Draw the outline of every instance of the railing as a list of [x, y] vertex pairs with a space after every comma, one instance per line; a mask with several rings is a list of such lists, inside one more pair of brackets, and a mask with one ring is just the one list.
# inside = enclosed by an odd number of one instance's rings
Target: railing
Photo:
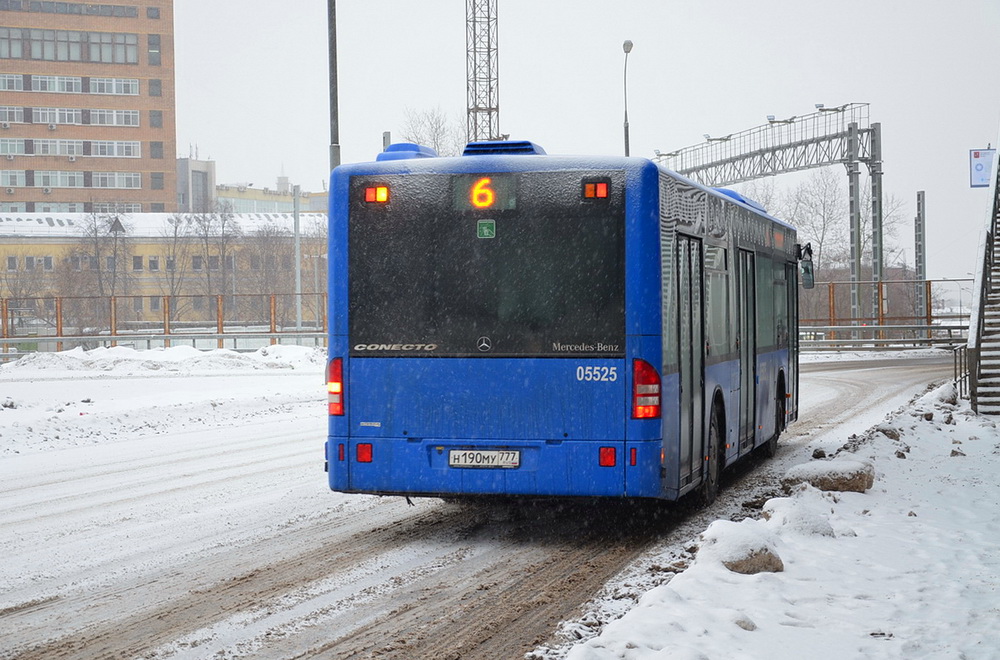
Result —
[[0, 356], [16, 351], [58, 351], [80, 346], [87, 347], [145, 344], [149, 348], [185, 344], [205, 348], [224, 348], [229, 341], [234, 349], [254, 348], [291, 338], [325, 344], [327, 326], [325, 293], [280, 294], [189, 296], [133, 296], [0, 299]]

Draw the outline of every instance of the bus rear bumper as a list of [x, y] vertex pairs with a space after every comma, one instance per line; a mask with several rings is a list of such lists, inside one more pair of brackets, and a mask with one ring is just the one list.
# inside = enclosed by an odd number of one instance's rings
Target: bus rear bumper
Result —
[[[661, 473], [661, 444], [660, 440], [639, 442], [578, 440], [524, 441], [476, 441], [456, 439], [375, 438], [367, 439], [330, 437], [326, 446], [331, 490], [346, 492], [421, 496], [508, 495], [619, 497], [663, 497]], [[471, 466], [502, 462], [508, 466]], [[460, 458], [467, 466], [454, 465]]]

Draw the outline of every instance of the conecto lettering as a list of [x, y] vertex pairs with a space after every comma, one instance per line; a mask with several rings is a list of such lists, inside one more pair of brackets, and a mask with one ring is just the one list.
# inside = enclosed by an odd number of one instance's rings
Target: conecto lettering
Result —
[[432, 344], [417, 343], [413, 344], [356, 344], [353, 351], [433, 351], [438, 348], [438, 344]]

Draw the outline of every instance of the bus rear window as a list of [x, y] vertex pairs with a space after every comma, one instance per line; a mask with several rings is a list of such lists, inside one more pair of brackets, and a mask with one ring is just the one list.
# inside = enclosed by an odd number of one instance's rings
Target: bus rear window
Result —
[[[349, 229], [349, 331], [353, 356], [402, 355], [444, 357], [582, 356], [617, 357], [624, 355], [624, 173], [564, 171], [527, 173], [360, 176], [352, 178]], [[609, 197], [594, 200], [583, 197], [581, 180], [608, 181]], [[366, 189], [387, 187], [387, 203], [366, 203]]]

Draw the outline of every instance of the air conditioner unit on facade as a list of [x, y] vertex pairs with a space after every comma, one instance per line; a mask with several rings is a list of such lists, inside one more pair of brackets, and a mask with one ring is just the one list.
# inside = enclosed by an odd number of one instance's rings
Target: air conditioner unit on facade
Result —
[[7, 188], [6, 189], [6, 193], [9, 194], [13, 194], [14, 192], [14, 188], [9, 187]]
[[10, 123], [5, 121], [4, 122], [0, 122], [0, 128], [5, 129], [9, 129], [10, 127]]
[[72, 155], [68, 157], [69, 162], [74, 162], [77, 160], [76, 156]]
[[14, 155], [12, 154], [7, 154], [6, 157], [7, 160], [14, 160]]
[[49, 124], [47, 128], [51, 131], [53, 131], [57, 129], [57, 125], [55, 124]]
[[44, 188], [43, 190], [43, 194], [51, 194], [52, 190], [51, 188]]

